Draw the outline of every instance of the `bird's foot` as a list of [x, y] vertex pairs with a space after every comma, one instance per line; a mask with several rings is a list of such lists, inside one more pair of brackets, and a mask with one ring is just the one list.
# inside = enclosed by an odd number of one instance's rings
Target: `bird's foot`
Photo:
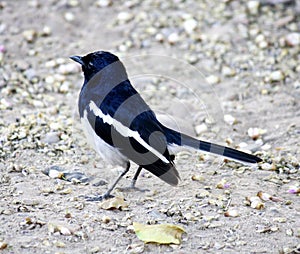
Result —
[[89, 196], [84, 196], [85, 200], [88, 201], [94, 202], [97, 201], [104, 201], [102, 200], [113, 198], [114, 196], [110, 194], [105, 194], [101, 195]]

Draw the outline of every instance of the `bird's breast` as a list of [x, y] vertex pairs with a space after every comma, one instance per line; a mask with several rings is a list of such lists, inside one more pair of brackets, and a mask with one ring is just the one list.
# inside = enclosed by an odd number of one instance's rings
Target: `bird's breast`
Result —
[[81, 117], [81, 123], [83, 127], [85, 135], [86, 135], [88, 142], [100, 156], [103, 160], [112, 165], [121, 165], [123, 166], [128, 160], [119, 150], [118, 148], [114, 147], [107, 143], [100, 137], [98, 136], [88, 120], [87, 116], [87, 112], [86, 109], [83, 113], [83, 117]]

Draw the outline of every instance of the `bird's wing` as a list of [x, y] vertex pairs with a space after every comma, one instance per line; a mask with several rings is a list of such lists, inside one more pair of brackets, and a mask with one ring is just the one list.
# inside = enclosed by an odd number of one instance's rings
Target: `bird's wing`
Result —
[[[113, 94], [107, 97], [105, 103], [103, 101], [99, 106], [95, 102], [91, 100], [88, 105], [89, 109], [88, 117], [91, 124], [98, 136], [99, 136], [109, 144], [119, 149], [121, 153], [139, 165], [148, 170], [168, 183], [173, 185], [177, 185], [179, 177], [178, 173], [171, 159], [167, 146], [167, 141], [164, 132], [154, 114], [143, 100], [137, 93], [133, 94], [126, 99], [117, 97], [120, 93]], [[119, 103], [119, 109], [114, 107]]]

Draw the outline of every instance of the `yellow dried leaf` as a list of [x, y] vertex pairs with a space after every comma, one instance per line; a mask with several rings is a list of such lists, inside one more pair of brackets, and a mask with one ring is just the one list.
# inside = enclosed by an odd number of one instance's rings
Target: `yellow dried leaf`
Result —
[[124, 200], [123, 198], [119, 197], [112, 197], [114, 198], [107, 199], [102, 202], [99, 204], [100, 208], [107, 210], [120, 209], [128, 207], [128, 205]]
[[164, 244], [180, 244], [181, 242], [181, 237], [185, 230], [181, 227], [175, 225], [169, 224], [147, 225], [134, 222], [133, 225], [134, 230], [139, 239], [147, 243], [151, 242], [155, 243]]

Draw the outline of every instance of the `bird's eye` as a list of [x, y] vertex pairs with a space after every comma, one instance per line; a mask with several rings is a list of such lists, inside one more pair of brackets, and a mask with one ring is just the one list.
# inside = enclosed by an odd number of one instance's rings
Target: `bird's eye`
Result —
[[91, 62], [89, 62], [88, 65], [89, 68], [93, 68], [94, 64]]

